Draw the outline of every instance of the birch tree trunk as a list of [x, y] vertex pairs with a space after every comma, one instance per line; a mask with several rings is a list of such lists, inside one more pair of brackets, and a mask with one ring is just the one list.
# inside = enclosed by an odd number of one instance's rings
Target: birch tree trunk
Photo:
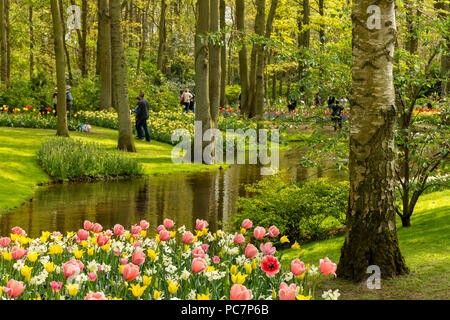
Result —
[[353, 5], [353, 62], [350, 141], [350, 193], [346, 224], [347, 230], [337, 271], [339, 277], [360, 281], [366, 279], [368, 266], [375, 265], [379, 267], [383, 278], [406, 274], [408, 270], [399, 247], [396, 228], [394, 167], [395, 163], [394, 142], [394, 128], [397, 112], [396, 113], [393, 79], [393, 62], [396, 28], [394, 0], [381, 0], [377, 2], [380, 12], [379, 24], [379, 28], [370, 24], [370, 16], [367, 12], [368, 7], [374, 4], [372, 0], [354, 0]]
[[118, 149], [130, 152], [136, 152], [132, 130], [128, 97], [127, 74], [127, 69], [123, 42], [121, 10], [121, 4], [120, 0], [110, 0], [111, 32], [111, 47], [112, 67], [114, 71], [113, 83], [115, 99], [114, 99], [117, 104], [119, 126]]
[[69, 137], [69, 134], [67, 122], [66, 88], [65, 73], [65, 60], [63, 44], [63, 38], [62, 23], [60, 15], [59, 5], [57, 0], [51, 0], [51, 5], [53, 32], [55, 43], [56, 68], [57, 84], [58, 91], [57, 100], [57, 115], [58, 119], [57, 132], [57, 136], [62, 136]]

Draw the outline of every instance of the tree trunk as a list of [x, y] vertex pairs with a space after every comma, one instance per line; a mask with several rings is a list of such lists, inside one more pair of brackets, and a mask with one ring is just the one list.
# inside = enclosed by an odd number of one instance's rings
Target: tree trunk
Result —
[[[211, 119], [213, 123], [213, 127], [216, 127], [216, 122], [218, 117], [220, 101], [220, 93], [221, 71], [221, 50], [220, 46], [213, 44], [211, 40], [209, 43], [209, 85], [210, 107]], [[210, 15], [209, 32], [213, 33], [217, 33], [219, 30], [219, 0], [210, 0]]]
[[34, 71], [34, 34], [33, 15], [33, 7], [31, 3], [30, 2], [29, 9], [29, 22], [30, 42], [30, 47], [29, 66], [30, 80], [32, 79]]
[[276, 81], [277, 74], [275, 71], [272, 77], [272, 98], [274, 101], [277, 97], [277, 93], [276, 88], [277, 88]]
[[[323, 53], [325, 41], [325, 31], [323, 21], [322, 23], [322, 19], [319, 25], [319, 36], [320, 48]], [[318, 1], [319, 5], [319, 14], [321, 19], [325, 18], [324, 17], [324, 0], [320, 0]]]
[[137, 73], [139, 74], [140, 73], [141, 63], [144, 57], [145, 52], [147, 45], [148, 25], [148, 12], [150, 4], [150, 1], [147, 1], [147, 4], [145, 9], [143, 13], [142, 14], [142, 39], [140, 48], [139, 53], [137, 68]]
[[6, 87], [7, 85], [7, 37], [6, 33], [7, 33], [5, 14], [5, 1], [8, 1], [6, 0], [0, 0], [0, 15], [1, 19], [0, 23], [1, 31], [1, 58], [0, 75], [2, 86]]
[[382, 0], [377, 3], [382, 13], [381, 29], [368, 30], [366, 23], [367, 8], [374, 3], [369, 0], [354, 0], [353, 5], [353, 79], [351, 103], [350, 160], [350, 193], [346, 227], [346, 234], [337, 271], [339, 277], [360, 281], [367, 277], [367, 268], [372, 265], [379, 266], [383, 279], [409, 273], [399, 247], [396, 228], [394, 167], [395, 163], [394, 142], [394, 128], [397, 112], [396, 113], [393, 80], [393, 60], [396, 31], [395, 18], [395, 2], [388, 0]]
[[[63, 45], [65, 54], [65, 58], [67, 65], [68, 74], [69, 78], [69, 83], [72, 84], [73, 78], [70, 60], [70, 56], [67, 47], [66, 43], [65, 36], [63, 38]], [[67, 34], [66, 33], [65, 23], [64, 16], [64, 12], [63, 1], [59, 0], [59, 8], [60, 18], [62, 22], [62, 25], [63, 35]]]
[[[241, 97], [240, 106], [242, 114], [246, 114], [248, 109], [249, 89], [248, 63], [247, 58], [247, 49], [245, 44], [242, 44], [241, 50], [239, 52], [239, 68], [240, 72], [241, 92]], [[244, 17], [245, 15], [245, 11], [244, 0], [236, 0], [236, 23], [237, 29], [244, 39], [245, 21]]]
[[81, 68], [82, 77], [87, 77], [88, 73], [87, 56], [87, 22], [88, 8], [88, 4], [87, 0], [82, 0], [82, 4], [81, 17], [82, 27], [81, 34], [82, 34], [80, 46], [81, 46], [81, 63], [80, 70]]
[[[210, 12], [209, 7], [209, 0], [197, 0], [196, 34], [195, 39], [195, 72], [196, 94], [196, 107], [195, 120], [201, 122], [202, 126], [202, 133], [205, 133], [205, 131], [212, 128], [210, 111], [208, 71], [208, 50], [207, 43], [202, 42], [201, 36], [206, 34], [209, 29], [209, 16]], [[197, 143], [201, 143], [201, 154], [195, 153], [195, 143], [193, 147], [194, 153], [194, 162], [199, 163], [203, 163], [203, 151], [208, 144], [208, 142], [203, 142], [202, 135], [198, 132], [196, 127], [196, 139]]]
[[57, 115], [58, 119], [57, 132], [57, 136], [62, 136], [69, 137], [69, 134], [67, 122], [66, 88], [65, 73], [65, 61], [63, 44], [63, 40], [62, 23], [60, 15], [59, 5], [57, 0], [51, 0], [51, 7], [53, 26], [53, 31], [55, 43], [56, 68], [58, 93], [57, 100]]
[[[256, 120], [261, 121], [263, 120], [264, 104], [264, 76], [265, 58], [264, 45], [260, 44], [256, 46], [256, 65], [255, 76], [256, 82], [255, 82], [254, 105], [254, 113]], [[257, 35], [264, 36], [265, 14], [265, 0], [257, 0], [256, 3], [257, 12], [255, 20], [255, 32]]]
[[5, 0], [5, 15], [6, 35], [6, 50], [7, 58], [6, 71], [7, 75], [6, 82], [6, 86], [9, 87], [11, 80], [11, 64], [10, 57], [11, 59], [10, 30], [10, 0]]
[[121, 11], [120, 0], [110, 0], [111, 32], [111, 37], [112, 67], [114, 70], [113, 84], [114, 90], [115, 100], [117, 104], [119, 125], [118, 149], [130, 152], [136, 152], [131, 124], [127, 80], [127, 69], [124, 51], [123, 42]]
[[109, 0], [99, 0], [99, 24], [98, 31], [99, 55], [101, 87], [100, 92], [100, 109], [108, 109], [112, 107], [112, 87], [111, 42], [111, 30], [109, 6]]
[[164, 75], [166, 71], [165, 63], [166, 47], [166, 36], [167, 38], [166, 30], [166, 13], [167, 5], [165, 1], [166, 0], [161, 0], [161, 10], [159, 24], [159, 45], [158, 49], [157, 66], [158, 70], [160, 70]]
[[[300, 58], [298, 62], [298, 79], [304, 83], [303, 79], [306, 66], [303, 54], [303, 50], [309, 48], [310, 44], [310, 32], [309, 28], [303, 30], [304, 26], [309, 26], [310, 22], [310, 5], [309, 0], [303, 0], [302, 10], [298, 14], [297, 18], [298, 28], [298, 49], [300, 53]], [[305, 91], [305, 87], [303, 84], [300, 89], [303, 93]]]
[[[222, 41], [223, 39], [223, 41], [221, 49], [221, 70], [220, 93], [220, 107], [224, 107], [226, 103], [226, 79], [227, 74], [226, 51], [227, 48], [226, 43], [226, 36], [224, 35]], [[223, 30], [226, 26], [226, 22], [225, 15], [226, 7], [225, 0], [220, 0], [220, 5], [219, 9], [220, 13], [220, 28]]]
[[[448, 82], [450, 63], [450, 37], [447, 31], [447, 35], [444, 38], [444, 52], [441, 56], [441, 72], [440, 76], [442, 80], [441, 81], [441, 98], [444, 98], [448, 96]], [[448, 12], [450, 11], [450, 7], [449, 3], [444, 0], [437, 0], [434, 5], [438, 12], [438, 17], [444, 21], [448, 18]]]

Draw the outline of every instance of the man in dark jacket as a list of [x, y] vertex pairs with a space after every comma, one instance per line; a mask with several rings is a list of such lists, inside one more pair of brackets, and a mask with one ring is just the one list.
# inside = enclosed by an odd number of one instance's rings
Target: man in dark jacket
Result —
[[136, 127], [138, 136], [135, 138], [139, 140], [144, 140], [144, 132], [145, 134], [145, 138], [147, 142], [150, 142], [151, 140], [148, 128], [147, 121], [149, 117], [149, 102], [145, 99], [144, 98], [144, 93], [140, 92], [138, 99], [137, 97], [138, 104], [137, 102], [137, 107], [134, 112], [136, 113]]

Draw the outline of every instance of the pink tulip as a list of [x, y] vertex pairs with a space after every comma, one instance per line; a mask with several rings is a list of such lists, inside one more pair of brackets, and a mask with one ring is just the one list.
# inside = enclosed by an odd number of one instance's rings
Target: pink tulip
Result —
[[109, 237], [107, 235], [103, 234], [99, 234], [97, 238], [97, 243], [99, 246], [103, 246], [107, 244], [109, 241]]
[[191, 268], [192, 272], [193, 272], [197, 274], [206, 270], [207, 266], [206, 262], [203, 259], [199, 258], [195, 258], [192, 263]]
[[333, 274], [336, 276], [335, 272], [337, 268], [337, 265], [331, 261], [327, 256], [326, 258], [322, 259], [320, 259], [320, 270], [324, 275], [328, 275]]
[[88, 231], [92, 229], [94, 225], [93, 223], [87, 220], [85, 222], [84, 220], [83, 226], [86, 231]]
[[118, 250], [114, 250], [113, 253], [115, 256], [118, 256], [122, 253]]
[[221, 259], [217, 256], [214, 256], [213, 259], [212, 259], [215, 264], [216, 264], [220, 263]]
[[194, 248], [192, 252], [192, 256], [195, 258], [202, 258], [202, 259], [206, 257], [206, 255], [203, 249], [201, 248]]
[[83, 241], [88, 239], [89, 237], [89, 232], [83, 229], [80, 229], [77, 234], [79, 239]]
[[196, 230], [201, 231], [206, 228], [207, 228], [209, 224], [208, 223], [207, 221], [198, 219], [196, 221]]
[[134, 248], [140, 247], [143, 245], [139, 242], [135, 242], [133, 245]]
[[189, 231], [188, 231], [184, 233], [183, 238], [183, 242], [186, 244], [191, 244], [195, 239], [193, 234]]
[[242, 234], [238, 233], [237, 232], [234, 238], [234, 243], [239, 245], [243, 243], [245, 243], [245, 238]]
[[10, 245], [11, 241], [12, 240], [8, 237], [3, 237], [1, 238], [0, 239], [0, 246], [4, 248], [8, 247]]
[[280, 233], [279, 229], [275, 226], [271, 226], [269, 229], [269, 233], [268, 231], [270, 237], [277, 237]]
[[11, 252], [12, 256], [16, 261], [25, 255], [25, 250], [19, 247], [15, 246], [14, 246]]
[[302, 262], [298, 259], [296, 259], [291, 262], [291, 271], [295, 276], [299, 276], [306, 272], [306, 268], [304, 262]]
[[206, 253], [208, 251], [210, 246], [207, 244], [202, 244], [201, 247], [204, 251]]
[[99, 292], [95, 293], [90, 292], [85, 298], [84, 300], [108, 300], [103, 293]]
[[164, 221], [164, 225], [166, 229], [170, 229], [174, 227], [175, 224], [173, 223], [175, 222], [169, 219], [165, 219]]
[[13, 279], [10, 279], [6, 287], [3, 287], [3, 292], [7, 293], [8, 296], [13, 298], [17, 298], [23, 292], [25, 288], [24, 283], [21, 281], [17, 281]]
[[253, 222], [251, 220], [247, 219], [246, 219], [242, 222], [242, 226], [241, 224], [242, 228], [243, 228], [247, 230], [253, 227]]
[[114, 234], [118, 236], [120, 236], [124, 234], [125, 233], [125, 229], [122, 225], [118, 224], [116, 224], [113, 229]]
[[131, 281], [137, 278], [140, 274], [140, 272], [139, 267], [131, 263], [128, 264], [123, 267], [123, 275], [125, 280], [127, 281]]
[[146, 256], [144, 252], [139, 248], [137, 248], [134, 252], [132, 256], [132, 262], [136, 265], [141, 265], [145, 262]]
[[98, 277], [96, 273], [94, 272], [90, 273], [89, 272], [88, 277], [90, 281], [95, 281], [97, 278]]
[[84, 268], [84, 266], [82, 262], [78, 260], [73, 259], [63, 264], [63, 273], [65, 277], [70, 278], [75, 276], [79, 274]]
[[296, 298], [297, 292], [297, 288], [295, 284], [291, 284], [289, 287], [285, 282], [281, 282], [280, 287], [279, 294], [280, 300], [295, 300]]
[[160, 240], [164, 242], [169, 240], [171, 237], [171, 236], [170, 232], [166, 230], [162, 230], [159, 234], [159, 236]]
[[52, 233], [52, 236], [57, 237], [63, 237], [63, 236], [60, 232], [56, 231]]
[[261, 250], [264, 255], [272, 255], [276, 252], [276, 248], [274, 247], [273, 246], [271, 242], [268, 242], [264, 244], [259, 245]]
[[25, 231], [21, 228], [17, 226], [13, 228], [12, 229], [12, 233], [15, 234], [19, 235], [20, 236], [26, 236], [26, 235]]
[[60, 282], [52, 281], [50, 284], [52, 291], [60, 291], [62, 288], [63, 282]]
[[261, 227], [256, 227], [254, 230], [254, 235], [255, 239], [260, 240], [266, 235], [266, 231], [265, 228]]
[[128, 263], [128, 259], [127, 258], [124, 258], [120, 259], [120, 264], [122, 265], [126, 265]]
[[231, 288], [230, 295], [230, 299], [233, 300], [251, 300], [252, 298], [252, 291], [247, 289], [245, 286], [238, 284], [234, 284]]
[[112, 231], [108, 229], [108, 230], [105, 231], [105, 236], [106, 234], [109, 238], [110, 237], [114, 234], [113, 233]]
[[103, 228], [99, 223], [95, 223], [92, 228], [92, 230], [94, 233], [98, 233], [102, 232]]
[[161, 225], [157, 227], [157, 233], [159, 233], [163, 230], [167, 230], [166, 229], [164, 225]]
[[136, 235], [141, 234], [139, 233], [143, 230], [142, 229], [140, 226], [134, 225], [131, 230], [133, 235]]
[[248, 244], [245, 250], [245, 256], [250, 259], [253, 259], [258, 253], [258, 249], [252, 244]]
[[141, 220], [140, 222], [140, 226], [142, 230], [147, 230], [149, 228], [150, 224], [145, 220]]

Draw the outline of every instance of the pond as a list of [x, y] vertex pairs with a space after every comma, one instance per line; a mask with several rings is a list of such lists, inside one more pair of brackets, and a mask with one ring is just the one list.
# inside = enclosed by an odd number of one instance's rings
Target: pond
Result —
[[[252, 184], [262, 179], [259, 165], [232, 165], [229, 169], [206, 173], [185, 175], [181, 174], [148, 177], [139, 179], [90, 183], [75, 183], [47, 186], [38, 188], [31, 202], [0, 217], [0, 235], [9, 235], [13, 226], [21, 226], [31, 238], [38, 237], [42, 231], [76, 231], [81, 228], [84, 220], [88, 220], [102, 224], [105, 230], [112, 229], [118, 222], [127, 228], [143, 219], [149, 221], [153, 230], [167, 218], [173, 219], [178, 227], [184, 225], [190, 230], [194, 229], [196, 219], [206, 219], [210, 225], [210, 230], [215, 231], [220, 228], [226, 228], [236, 210], [236, 201], [238, 197], [250, 197], [245, 188], [245, 184]], [[294, 148], [280, 153], [280, 169], [289, 169], [287, 180], [298, 181], [325, 176], [337, 180], [347, 179], [347, 174], [331, 169], [292, 167], [300, 157], [298, 149]]]

